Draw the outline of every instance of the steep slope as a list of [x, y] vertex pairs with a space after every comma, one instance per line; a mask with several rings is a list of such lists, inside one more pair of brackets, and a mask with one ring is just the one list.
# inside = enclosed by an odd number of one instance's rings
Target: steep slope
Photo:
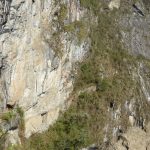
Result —
[[[78, 1], [59, 1], [57, 2], [52, 0], [48, 1], [44, 0], [43, 1], [39, 0], [34, 1], [28, 0], [17, 0], [7, 1], [0, 0], [1, 8], [1, 19], [6, 18], [1, 23], [0, 44], [1, 80], [1, 96], [2, 100], [1, 105], [1, 111], [4, 115], [8, 113], [13, 114], [16, 108], [19, 107], [23, 110], [24, 114], [25, 132], [25, 138], [36, 132], [41, 132], [45, 130], [57, 119], [59, 112], [65, 108], [68, 104], [67, 101], [73, 89], [74, 76], [72, 72], [75, 71], [75, 63], [81, 61], [88, 50], [88, 45], [85, 41], [87, 32], [83, 36], [76, 31], [76, 28], [84, 31], [85, 30], [80, 19], [85, 14], [80, 8]], [[63, 32], [68, 29], [68, 24], [72, 24], [74, 23], [73, 33], [67, 32]], [[5, 129], [9, 123], [6, 123], [1, 127]], [[6, 120], [2, 114], [2, 122]], [[6, 7], [9, 7], [6, 13]]]
[[[150, 78], [149, 27], [149, 7], [150, 3], [147, 1], [132, 0], [128, 1], [114, 0], [109, 1], [100, 0], [44, 1], [27, 1], [11, 1], [12, 9], [16, 9], [17, 18], [11, 20], [11, 13], [14, 14], [11, 8], [7, 22], [0, 37], [3, 43], [2, 50], [1, 93], [3, 101], [3, 111], [11, 108], [14, 112], [15, 109], [20, 110], [18, 114], [23, 110], [25, 127], [25, 136], [28, 137], [32, 134], [46, 130], [50, 124], [54, 124], [48, 130], [41, 134], [35, 134], [27, 140], [20, 136], [22, 146], [10, 147], [15, 149], [58, 150], [77, 150], [86, 147], [105, 150], [122, 149], [136, 149], [134, 140], [140, 136], [147, 141], [143, 143], [143, 149], [147, 148], [150, 141], [147, 137], [148, 131], [147, 125], [150, 120], [149, 109], [150, 111]], [[13, 23], [13, 29], [7, 33], [6, 30], [11, 28]], [[11, 143], [14, 138], [8, 138]], [[68, 107], [65, 113], [61, 112]], [[55, 121], [60, 113], [59, 120]], [[19, 121], [23, 117], [18, 117]], [[5, 147], [9, 146], [6, 142]]]

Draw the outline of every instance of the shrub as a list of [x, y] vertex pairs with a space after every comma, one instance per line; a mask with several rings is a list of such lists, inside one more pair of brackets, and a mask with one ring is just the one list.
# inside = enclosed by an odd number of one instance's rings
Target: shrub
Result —
[[79, 46], [86, 38], [88, 34], [88, 30], [87, 23], [86, 22], [82, 20], [83, 21], [75, 21], [69, 24], [64, 26], [63, 28], [65, 32], [71, 33], [71, 36], [73, 36], [77, 37], [78, 42]]
[[105, 92], [105, 91], [110, 89], [111, 87], [110, 82], [108, 80], [104, 79], [100, 80], [97, 80], [97, 90], [101, 92]]
[[6, 121], [9, 122], [10, 122], [12, 118], [16, 116], [16, 115], [13, 111], [9, 111], [5, 113], [3, 113], [0, 117], [1, 119]]
[[98, 12], [100, 5], [100, 1], [98, 0], [80, 0], [81, 6], [87, 8], [87, 9], [91, 9], [92, 11], [96, 13], [97, 12]]
[[58, 21], [60, 25], [63, 25], [64, 23], [65, 18], [66, 20], [68, 10], [67, 9], [66, 5], [65, 4], [61, 4], [60, 7], [60, 9], [58, 15]]

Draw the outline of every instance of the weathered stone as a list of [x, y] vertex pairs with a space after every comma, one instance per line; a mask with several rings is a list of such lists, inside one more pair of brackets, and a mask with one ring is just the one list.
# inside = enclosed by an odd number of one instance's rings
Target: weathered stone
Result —
[[111, 0], [111, 1], [108, 6], [110, 6], [108, 7], [112, 10], [115, 8], [119, 9], [120, 5], [120, 0]]
[[128, 52], [132, 54], [133, 55], [139, 55], [143, 56], [147, 58], [150, 58], [150, 50], [149, 52], [150, 42], [149, 40], [150, 36], [149, 25], [150, 17], [149, 13], [148, 13], [142, 4], [143, 3], [136, 3], [137, 8], [141, 10], [144, 15], [143, 17], [140, 13], [137, 13], [134, 9], [129, 11], [131, 11], [132, 12], [128, 15], [125, 15], [121, 17], [121, 21], [120, 25], [121, 25], [123, 41], [125, 43], [125, 47], [130, 51]]
[[130, 128], [123, 136], [125, 138], [120, 139], [115, 145], [116, 150], [125, 150], [127, 149], [123, 144], [124, 139], [126, 139], [126, 140], [128, 144], [128, 149], [135, 150], [148, 150], [150, 147], [149, 148], [150, 138], [150, 125], [148, 124], [146, 132], [139, 128], [135, 127]]
[[[67, 39], [67, 35], [59, 31], [56, 25], [53, 25], [53, 20], [54, 12], [59, 11], [59, 7], [54, 5], [55, 0], [45, 1], [37, 0], [33, 2], [29, 0], [12, 0], [11, 7], [8, 17], [7, 21], [4, 27], [4, 31], [0, 36], [0, 49], [1, 57], [3, 58], [7, 56], [5, 59], [7, 63], [6, 67], [2, 70], [1, 77], [1, 85], [0, 89], [2, 97], [4, 100], [3, 104], [3, 108], [6, 109], [7, 105], [18, 105], [24, 110], [25, 118], [25, 136], [28, 137], [33, 133], [37, 132], [41, 132], [47, 129], [57, 118], [59, 114], [59, 111], [65, 107], [65, 102], [68, 98], [73, 89], [73, 79], [69, 77], [76, 61], [82, 61], [84, 56], [88, 49], [88, 45], [84, 50], [85, 41], [79, 45], [75, 45], [76, 41], [70, 41]], [[83, 15], [79, 4], [74, 0], [70, 4], [69, 0], [65, 2], [68, 10], [69, 10], [67, 16], [69, 21], [74, 22], [72, 21], [79, 20]], [[50, 41], [54, 41], [56, 46], [61, 43], [60, 51], [62, 52], [62, 56], [60, 57], [55, 50], [55, 47], [52, 46]], [[56, 32], [60, 32], [60, 41], [57, 41], [54, 39], [52, 34]], [[0, 68], [3, 65], [1, 60]], [[43, 114], [46, 112], [44, 116]]]

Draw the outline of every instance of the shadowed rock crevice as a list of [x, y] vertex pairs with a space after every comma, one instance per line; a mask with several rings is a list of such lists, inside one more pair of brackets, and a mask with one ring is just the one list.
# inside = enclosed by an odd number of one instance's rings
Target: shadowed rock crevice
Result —
[[144, 16], [144, 14], [135, 4], [131, 5], [133, 6], [135, 12], [141, 15], [142, 16]]
[[0, 30], [2, 33], [1, 29], [2, 31], [3, 27], [7, 22], [7, 18], [9, 14], [12, 0], [0, 0]]

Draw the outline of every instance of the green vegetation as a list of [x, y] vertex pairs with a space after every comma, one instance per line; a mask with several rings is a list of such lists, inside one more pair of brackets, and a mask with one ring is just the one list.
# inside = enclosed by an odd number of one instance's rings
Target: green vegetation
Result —
[[16, 110], [16, 111], [19, 115], [21, 119], [22, 118], [24, 117], [24, 113], [22, 109], [19, 107], [17, 107]]
[[0, 116], [0, 120], [1, 119], [5, 121], [10, 122], [12, 119], [13, 118], [17, 115], [13, 112], [15, 111], [9, 111], [5, 113], [4, 113]]
[[86, 38], [87, 36], [87, 28], [88, 30], [87, 22], [85, 21], [75, 21], [67, 25], [64, 25], [63, 29], [65, 33], [66, 32], [70, 34], [70, 37], [76, 37], [78, 41], [79, 46]]
[[79, 21], [75, 20], [76, 21], [68, 23], [66, 24], [64, 23], [66, 19], [69, 22], [68, 15], [67, 17], [68, 12], [67, 8], [65, 4], [61, 4], [60, 7], [58, 14], [58, 22], [60, 27], [59, 31], [54, 35], [60, 35], [57, 33], [66, 32], [71, 35], [69, 36], [73, 38], [76, 37], [78, 41], [79, 46], [87, 36], [87, 28], [88, 30], [87, 22], [86, 22], [82, 20], [83, 21]]
[[18, 125], [19, 132], [19, 136], [22, 143], [23, 143], [25, 139], [24, 134], [25, 128], [24, 124], [25, 126], [24, 121], [24, 114], [23, 110], [19, 107], [18, 108], [17, 106], [16, 111], [19, 116], [19, 127]]
[[[95, 26], [92, 22], [87, 22], [90, 27], [90, 35], [91, 43], [90, 54], [88, 58], [80, 65], [78, 72], [78, 76], [76, 76], [76, 80], [73, 94], [77, 97], [73, 101], [71, 106], [65, 113], [61, 115], [58, 121], [44, 133], [40, 134], [33, 135], [30, 139], [25, 141], [20, 149], [27, 150], [29, 149], [34, 150], [78, 150], [89, 145], [94, 143], [99, 146], [103, 141], [104, 135], [105, 133], [104, 128], [108, 122], [112, 128], [116, 124], [121, 124], [124, 131], [126, 130], [128, 122], [128, 118], [125, 112], [124, 107], [125, 101], [134, 98], [141, 97], [139, 90], [139, 83], [132, 78], [132, 74], [129, 73], [137, 67], [137, 62], [142, 60], [146, 58], [140, 58], [129, 55], [125, 49], [124, 49], [120, 40], [121, 36], [117, 22], [118, 17], [121, 15], [121, 12], [112, 11], [110, 12], [103, 12], [99, 13], [101, 5], [98, 0], [81, 0], [81, 5], [94, 12], [95, 15], [97, 11], [98, 22]], [[68, 25], [64, 25], [62, 29], [66, 32], [74, 34], [79, 29], [85, 28], [85, 24], [82, 22], [75, 22]], [[120, 122], [115, 122], [108, 111], [108, 107], [110, 110], [112, 102], [114, 104], [113, 109], [115, 110], [121, 107], [121, 115]], [[92, 85], [96, 85], [97, 90], [93, 92], [84, 92], [77, 96], [76, 95], [79, 91]], [[142, 108], [138, 107], [141, 111], [137, 110], [137, 112], [144, 112], [144, 109], [150, 109], [147, 105]], [[111, 129], [106, 135], [111, 138], [112, 134]], [[63, 15], [61, 15], [64, 20], [64, 15], [66, 11], [62, 8]], [[79, 37], [85, 36], [85, 31], [83, 31]]]
[[[102, 138], [101, 133], [103, 135], [101, 125], [100, 127], [99, 122], [100, 120], [102, 125], [103, 123], [105, 118], [105, 114], [104, 116], [96, 117], [95, 114], [100, 113], [104, 113], [102, 112], [104, 111], [97, 108], [102, 107], [99, 102], [100, 100], [98, 98], [96, 93], [91, 94], [83, 93], [78, 97], [78, 101], [77, 101], [70, 107], [68, 111], [63, 114], [60, 118], [49, 130], [42, 134], [33, 135], [29, 140], [25, 142], [22, 148], [23, 150], [24, 148], [27, 150], [31, 148], [33, 149], [40, 150], [54, 150], [52, 149], [59, 150], [74, 150], [79, 149], [93, 143], [98, 137], [98, 139]], [[98, 134], [93, 133], [97, 130]]]
[[[24, 114], [22, 109], [18, 107], [16, 108], [12, 108], [14, 109], [6, 110], [8, 111], [2, 114], [1, 115], [0, 117], [1, 121], [7, 123], [6, 125], [10, 125], [11, 127], [11, 124], [15, 121], [19, 119], [18, 130], [19, 128], [19, 135], [22, 142], [24, 142]], [[8, 133], [7, 129], [6, 132], [4, 129], [4, 132], [2, 127], [0, 130], [0, 149], [5, 149], [4, 147], [6, 147], [5, 141], [6, 143], [7, 131]], [[12, 145], [8, 143], [6, 144], [9, 144], [8, 148], [6, 149], [10, 150], [16, 150], [18, 146]]]
[[28, 143], [25, 143], [25, 145], [29, 145], [27, 147], [27, 149], [31, 147], [34, 149], [38, 150], [42, 149], [43, 150], [51, 149], [50, 150], [56, 149], [54, 150], [63, 150], [67, 149], [72, 150], [81, 148], [81, 146], [82, 146], [89, 143], [89, 139], [87, 135], [87, 133], [85, 129], [87, 128], [86, 120], [86, 115], [82, 114], [81, 112], [77, 112], [77, 109], [75, 108], [70, 108], [68, 112], [63, 115], [60, 120], [58, 120], [56, 124], [52, 127], [44, 134], [40, 135], [42, 136], [42, 138], [38, 135], [34, 135]]
[[65, 25], [64, 24], [64, 20], [68, 17], [67, 16], [68, 11], [67, 8], [65, 4], [61, 4], [60, 7], [60, 9], [58, 13], [58, 21], [61, 26]]
[[[53, 24], [49, 24], [48, 21], [47, 21], [43, 23], [44, 27], [43, 25], [44, 30], [43, 32], [44, 34], [42, 35], [45, 41], [46, 42], [47, 42], [54, 51], [58, 57], [62, 57], [62, 50], [63, 46], [61, 38], [63, 32], [62, 29], [64, 26], [64, 22], [67, 17], [67, 12], [68, 14], [67, 10], [68, 11], [66, 6], [65, 4], [61, 4], [59, 9], [57, 13], [56, 11], [54, 15], [55, 16], [55, 20], [53, 20]], [[60, 1], [55, 1], [55, 5], [57, 5], [59, 2]], [[48, 33], [52, 36], [51, 37], [47, 37]], [[52, 28], [55, 28], [55, 30], [54, 32]]]
[[13, 118], [17, 117], [17, 113], [19, 115], [20, 119], [23, 119], [24, 115], [24, 114], [21, 108], [17, 107], [16, 109], [9, 110], [6, 112], [1, 114], [0, 119], [5, 121], [10, 122]]
[[53, 38], [51, 40], [46, 43], [49, 43], [50, 44], [52, 49], [53, 49], [56, 54], [56, 56], [60, 57], [61, 59], [62, 55], [62, 51], [63, 45], [61, 41], [61, 33], [60, 32], [57, 32], [53, 33], [51, 38]]
[[99, 0], [80, 0], [81, 6], [82, 6], [88, 9], [93, 11], [94, 13], [98, 13], [100, 7], [100, 3], [101, 4]]
[[9, 145], [7, 149], [8, 150], [16, 150], [17, 148], [17, 146], [15, 145]]
[[[45, 22], [43, 23], [44, 27], [44, 29], [42, 37], [44, 38], [45, 42], [47, 42], [50, 46], [55, 52], [58, 57], [62, 57], [63, 54], [62, 53], [63, 46], [64, 46], [62, 42], [62, 38], [64, 35], [64, 33], [67, 33], [68, 35], [68, 40], [73, 39], [77, 39], [77, 44], [80, 45], [86, 38], [88, 34], [87, 29], [88, 31], [87, 22], [83, 21], [78, 21], [70, 22], [68, 15], [68, 10], [66, 4], [60, 4], [60, 9], [54, 13], [54, 19], [52, 24], [51, 25], [47, 22]], [[56, 5], [60, 2], [58, 1], [54, 3]], [[48, 35], [48, 32], [51, 36], [52, 37], [48, 38], [50, 36], [46, 36]], [[53, 30], [55, 27], [55, 31]], [[67, 21], [67, 23], [64, 22]]]

